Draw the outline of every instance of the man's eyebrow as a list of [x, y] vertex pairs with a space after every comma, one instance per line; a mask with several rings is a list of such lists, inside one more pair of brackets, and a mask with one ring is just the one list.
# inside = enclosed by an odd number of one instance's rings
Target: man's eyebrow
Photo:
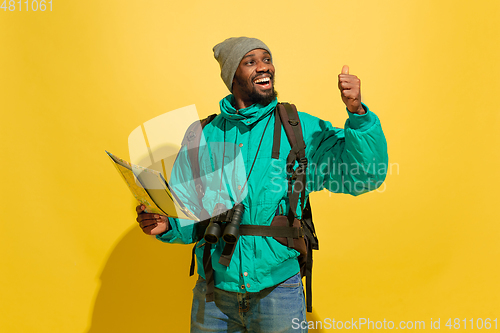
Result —
[[[257, 56], [253, 53], [251, 53], [246, 55], [242, 58], [244, 59], [248, 57]], [[263, 54], [267, 55], [271, 55], [270, 54], [268, 51], [264, 51]]]

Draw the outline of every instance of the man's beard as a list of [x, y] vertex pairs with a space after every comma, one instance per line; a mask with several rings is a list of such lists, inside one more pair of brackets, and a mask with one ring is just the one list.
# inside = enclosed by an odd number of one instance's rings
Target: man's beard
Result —
[[[271, 79], [272, 86], [271, 89], [262, 93], [258, 92], [256, 87], [252, 83], [255, 79], [255, 77], [251, 79], [248, 83], [241, 81], [239, 77], [235, 76], [235, 78], [240, 87], [245, 87], [248, 94], [248, 101], [252, 104], [258, 104], [266, 106], [272, 102], [278, 95], [274, 88], [275, 84], [275, 80], [272, 74]], [[247, 88], [250, 84], [252, 86], [251, 90]]]
[[274, 81], [271, 90], [263, 94], [259, 93], [254, 87], [249, 95], [249, 98], [253, 105], [254, 104], [259, 104], [265, 106], [266, 106], [272, 102], [278, 95], [274, 88]]

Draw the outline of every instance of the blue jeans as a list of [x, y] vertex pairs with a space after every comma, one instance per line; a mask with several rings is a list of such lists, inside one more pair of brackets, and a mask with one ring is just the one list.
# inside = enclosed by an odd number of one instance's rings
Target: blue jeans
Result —
[[257, 293], [238, 293], [225, 291], [215, 288], [214, 293], [214, 302], [205, 302], [206, 280], [199, 280], [193, 290], [193, 300], [191, 316], [191, 333], [207, 332], [256, 333], [267, 332], [271, 333], [302, 332], [307, 332], [307, 330], [293, 329], [292, 325], [306, 320], [306, 312], [303, 286], [299, 273], [278, 285], [261, 291]]

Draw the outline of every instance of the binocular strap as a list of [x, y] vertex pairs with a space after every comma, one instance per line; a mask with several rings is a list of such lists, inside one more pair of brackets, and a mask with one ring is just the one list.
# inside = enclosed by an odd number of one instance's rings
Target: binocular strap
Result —
[[236, 243], [231, 243], [233, 244], [227, 243], [226, 244], [220, 257], [219, 262], [221, 264], [227, 267], [228, 267], [235, 249], [236, 245]]

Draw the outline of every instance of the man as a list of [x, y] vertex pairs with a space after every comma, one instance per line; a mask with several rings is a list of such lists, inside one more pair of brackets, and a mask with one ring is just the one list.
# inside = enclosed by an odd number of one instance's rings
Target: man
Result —
[[[241, 225], [260, 225], [269, 226], [276, 215], [286, 215], [290, 206], [287, 194], [286, 157], [291, 148], [285, 135], [281, 136], [280, 155], [275, 161], [271, 157], [273, 142], [275, 109], [278, 103], [274, 86], [275, 70], [270, 49], [261, 41], [253, 38], [240, 37], [228, 39], [214, 47], [214, 55], [221, 67], [221, 77], [231, 93], [219, 102], [221, 113], [203, 129], [206, 143], [213, 142], [231, 143], [239, 148], [244, 162], [246, 179], [235, 185], [239, 189], [246, 187], [246, 196], [240, 200], [244, 207]], [[244, 235], [238, 239], [230, 262], [227, 267], [218, 262], [225, 245], [221, 240], [209, 248], [215, 288], [214, 294], [215, 302], [206, 302], [207, 284], [203, 267], [204, 239], [196, 247], [199, 278], [194, 290], [191, 325], [191, 332], [297, 332], [292, 325], [306, 320], [303, 288], [300, 276], [297, 251], [281, 244], [271, 237]], [[384, 179], [388, 159], [385, 139], [378, 118], [361, 102], [360, 81], [356, 76], [350, 75], [348, 67], [344, 66], [338, 78], [338, 85], [349, 116], [344, 130], [332, 127], [330, 123], [304, 113], [299, 113], [309, 166], [306, 173], [306, 194], [326, 188], [330, 191], [357, 195], [376, 189]], [[201, 208], [189, 178], [193, 178], [187, 152], [181, 148], [170, 181], [183, 185], [179, 187], [181, 200], [198, 214], [203, 208], [210, 213], [214, 210], [220, 190], [207, 181]], [[170, 243], [194, 243], [194, 225], [181, 225], [177, 219], [143, 212], [144, 206], [137, 206], [138, 221], [145, 234], [156, 235], [159, 240]], [[224, 165], [225, 152], [212, 158], [212, 163]], [[231, 196], [225, 195], [225, 206], [229, 208], [236, 202]], [[200, 163], [202, 169], [210, 169], [210, 163]], [[301, 212], [299, 207], [294, 213], [300, 220]], [[330, 96], [325, 96], [325, 103]]]

